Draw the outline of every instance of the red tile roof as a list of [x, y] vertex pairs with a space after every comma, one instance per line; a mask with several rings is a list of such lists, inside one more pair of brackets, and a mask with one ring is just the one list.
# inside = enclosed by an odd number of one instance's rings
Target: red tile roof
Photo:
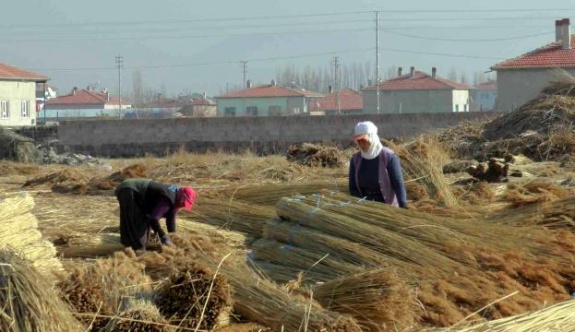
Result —
[[551, 43], [537, 49], [514, 58], [503, 61], [491, 67], [492, 70], [518, 69], [527, 68], [538, 68], [561, 67], [575, 67], [575, 35], [571, 35], [571, 49], [562, 49], [562, 45], [561, 41]]
[[[355, 90], [351, 89], [342, 89], [339, 94], [339, 109], [343, 111], [357, 110], [360, 111], [363, 109], [363, 98], [361, 93]], [[310, 103], [310, 110], [338, 110], [337, 99], [337, 94], [338, 93], [334, 92], [314, 102]]]
[[496, 90], [497, 88], [497, 86], [496, 81], [489, 81], [485, 82], [479, 83], [473, 87], [473, 89], [478, 90]]
[[84, 90], [77, 90], [67, 95], [59, 96], [55, 98], [49, 99], [47, 103], [51, 105], [88, 105], [92, 104], [97, 105], [108, 104], [112, 104], [116, 105], [119, 104], [119, 98], [110, 96], [109, 101], [107, 94], [100, 92]]
[[22, 69], [14, 67], [1, 63], [0, 64], [0, 79], [7, 80], [22, 80], [40, 82], [48, 81], [49, 77], [45, 76], [29, 71]]
[[299, 90], [281, 86], [275, 85], [262, 85], [254, 87], [229, 93], [228, 94], [216, 97], [217, 98], [254, 98], [277, 97], [323, 97], [323, 95], [318, 93], [305, 90]]
[[[437, 77], [437, 75], [435, 78], [428, 74], [420, 71], [414, 71], [414, 75], [406, 74], [380, 83], [378, 88], [382, 91], [409, 90], [463, 90], [470, 89], [468, 85], [454, 81]], [[363, 88], [363, 91], [375, 91], [378, 87], [375, 85]]]

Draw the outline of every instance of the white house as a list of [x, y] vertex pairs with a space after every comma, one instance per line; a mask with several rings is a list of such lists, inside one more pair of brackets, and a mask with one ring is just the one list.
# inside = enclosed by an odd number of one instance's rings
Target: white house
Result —
[[555, 21], [555, 41], [532, 51], [511, 59], [506, 60], [491, 67], [491, 69], [497, 72], [497, 100], [496, 107], [497, 111], [509, 112], [519, 107], [525, 103], [537, 97], [541, 91], [555, 81], [559, 81], [567, 75], [575, 76], [575, 51], [573, 47], [575, 39], [570, 32], [570, 20], [567, 18]]
[[398, 77], [381, 82], [377, 85], [370, 86], [363, 89], [363, 105], [364, 113], [377, 113], [377, 91], [379, 87], [379, 101], [380, 113], [388, 114], [393, 113], [430, 113], [453, 112], [469, 112], [469, 85], [438, 77], [436, 68], [433, 66], [431, 75], [417, 70], [412, 66], [408, 74], [402, 75], [401, 66], [398, 70]]
[[7, 127], [14, 127], [35, 126], [37, 121], [36, 102], [36, 83], [45, 83], [49, 78], [45, 76], [29, 71], [0, 63], [0, 126]]

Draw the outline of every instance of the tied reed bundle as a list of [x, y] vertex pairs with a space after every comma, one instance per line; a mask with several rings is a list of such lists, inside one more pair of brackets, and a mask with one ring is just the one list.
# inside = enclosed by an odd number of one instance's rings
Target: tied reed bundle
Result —
[[402, 262], [391, 257], [384, 257], [378, 252], [358, 243], [352, 242], [348, 240], [326, 234], [318, 230], [291, 222], [283, 221], [276, 219], [267, 223], [264, 227], [264, 238], [276, 240], [285, 244], [296, 246], [303, 249], [307, 249], [323, 256], [328, 255], [333, 258], [337, 258], [339, 261], [361, 267], [380, 266], [391, 264], [395, 266], [401, 266]]
[[487, 322], [473, 323], [462, 321], [449, 328], [433, 329], [423, 329], [422, 332], [487, 332], [529, 331], [538, 332], [571, 331], [575, 322], [575, 316], [572, 314], [575, 309], [575, 300], [568, 300], [545, 308], [540, 310], [512, 316]]
[[332, 181], [300, 181], [293, 183], [271, 183], [263, 185], [244, 185], [220, 191], [227, 197], [231, 197], [236, 201], [248, 202], [249, 203], [273, 207], [278, 202], [280, 198], [297, 194], [302, 195], [309, 195], [323, 190], [348, 191], [348, 179], [335, 179]]
[[347, 332], [362, 331], [355, 320], [351, 317], [323, 309], [313, 298], [306, 298], [292, 294], [271, 281], [255, 274], [253, 270], [244, 263], [238, 263], [222, 266], [223, 270], [234, 290], [234, 311], [238, 314], [250, 321], [256, 322], [268, 327], [273, 331], [336, 331]]
[[184, 267], [191, 262], [207, 267], [223, 275], [232, 287], [234, 312], [249, 321], [269, 327], [274, 331], [280, 331], [283, 325], [284, 331], [296, 331], [307, 325], [311, 331], [320, 331], [324, 328], [334, 331], [361, 331], [354, 320], [349, 317], [326, 311], [317, 304], [312, 304], [310, 300], [292, 295], [284, 289], [271, 281], [255, 273], [252, 266], [248, 266], [243, 255], [239, 256], [233, 255], [233, 249], [225, 256], [214, 253], [204, 253], [199, 249], [183, 242], [176, 241], [177, 247], [160, 253], [151, 252], [134, 258], [146, 264], [146, 270], [154, 276], [164, 276], [168, 277], [179, 269]]
[[229, 320], [232, 302], [230, 287], [226, 278], [220, 274], [215, 274], [207, 267], [196, 264], [190, 264], [163, 281], [155, 291], [157, 298], [155, 302], [163, 316], [168, 318], [170, 324], [192, 329], [212, 330], [220, 324]]
[[362, 267], [358, 265], [354, 265], [343, 262], [336, 257], [332, 257], [321, 252], [303, 249], [288, 244], [284, 244], [270, 239], [260, 239], [252, 243], [252, 249], [253, 257], [257, 260], [261, 260], [280, 264], [301, 271], [307, 271], [312, 270], [327, 277], [324, 281], [330, 280], [342, 274], [355, 273], [361, 271]]
[[52, 243], [43, 239], [42, 233], [38, 229], [38, 221], [31, 211], [35, 204], [34, 200], [30, 194], [22, 193], [0, 198], [0, 219], [3, 225], [0, 231], [0, 247], [4, 247], [8, 246], [17, 251], [27, 259], [31, 261], [33, 266], [46, 277], [53, 280], [54, 273], [62, 270], [62, 264], [56, 257], [56, 251]]
[[414, 324], [414, 309], [415, 301], [410, 297], [408, 286], [394, 271], [387, 269], [376, 269], [346, 276], [312, 287], [313, 295], [324, 308], [353, 316], [364, 331], [402, 331]]
[[260, 206], [248, 203], [237, 201], [209, 199], [198, 198], [197, 206], [189, 212], [184, 212], [184, 215], [189, 216], [196, 222], [204, 223], [239, 232], [248, 234], [257, 237], [261, 237], [264, 223], [275, 215], [273, 207]]
[[129, 299], [124, 301], [123, 308], [118, 316], [114, 317], [110, 321], [101, 332], [134, 332], [138, 331], [145, 332], [176, 332], [178, 327], [170, 325], [164, 317], [160, 313], [157, 307], [150, 301], [146, 299]]
[[0, 331], [11, 332], [45, 332], [78, 331], [84, 330], [80, 323], [73, 315], [68, 305], [61, 300], [50, 283], [43, 277], [26, 261], [15, 252], [7, 249], [1, 249], [0, 254], [0, 301], [2, 308], [0, 318]]
[[[276, 206], [278, 216], [286, 220], [313, 228], [326, 234], [341, 238], [358, 243], [382, 254], [415, 266], [423, 267], [428, 266], [438, 266], [437, 270], [447, 274], [452, 273], [456, 262], [428, 247], [420, 244], [417, 239], [409, 238], [399, 233], [387, 230], [379, 226], [371, 224], [360, 218], [347, 216], [332, 212], [309, 200], [299, 196], [291, 198], [283, 197]], [[418, 255], [413, 255], [414, 248], [417, 248]], [[397, 243], [403, 244], [399, 247]]]
[[76, 265], [70, 273], [58, 285], [64, 298], [74, 307], [76, 313], [86, 325], [91, 327], [95, 331], [106, 326], [110, 318], [116, 314], [122, 297], [151, 293], [151, 279], [144, 274], [144, 265], [133, 260], [127, 256], [120, 253], [109, 258], [97, 260], [91, 264]]
[[443, 173], [443, 167], [449, 160], [449, 155], [446, 149], [435, 135], [427, 135], [401, 146], [386, 141], [386, 145], [390, 146], [397, 154], [400, 158], [403, 171], [405, 175], [408, 179], [415, 180], [426, 187], [429, 197], [446, 206], [458, 206], [458, 201], [450, 187]]

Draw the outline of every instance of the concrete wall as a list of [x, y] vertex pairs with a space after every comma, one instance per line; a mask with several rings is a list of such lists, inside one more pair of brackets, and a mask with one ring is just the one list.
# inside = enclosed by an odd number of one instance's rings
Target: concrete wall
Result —
[[496, 109], [501, 112], [509, 112], [520, 107], [527, 102], [538, 97], [542, 89], [546, 88], [551, 82], [563, 80], [560, 78], [567, 73], [575, 78], [575, 69], [564, 69], [551, 68], [547, 69], [523, 69], [503, 70], [497, 71], [497, 98]]
[[[36, 124], [36, 101], [35, 97], [36, 91], [36, 82], [0, 81], [0, 104], [5, 101], [9, 106], [9, 113], [7, 117], [3, 117], [0, 112], [0, 126], [11, 127], [20, 127], [34, 125]], [[23, 101], [28, 101], [28, 112], [27, 116], [22, 116], [22, 107]]]
[[234, 152], [243, 152], [248, 149], [257, 154], [267, 154], [284, 153], [289, 144], [308, 142], [331, 142], [343, 148], [352, 145], [351, 138], [355, 124], [360, 121], [371, 120], [378, 126], [381, 138], [408, 138], [430, 129], [441, 128], [456, 124], [461, 121], [484, 117], [488, 113], [441, 113], [439, 114], [403, 114], [353, 115], [305, 117], [240, 117], [152, 119], [121, 120], [67, 121], [61, 122], [58, 128], [59, 150], [100, 156], [119, 157], [141, 156], [146, 154], [161, 155], [175, 151], [182, 147], [189, 151], [202, 152], [220, 150]]

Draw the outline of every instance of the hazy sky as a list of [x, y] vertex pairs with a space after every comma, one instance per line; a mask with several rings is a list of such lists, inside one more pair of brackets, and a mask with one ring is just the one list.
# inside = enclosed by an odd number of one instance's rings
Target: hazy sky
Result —
[[[470, 78], [477, 72], [486, 71], [494, 64], [554, 41], [554, 20], [568, 16], [575, 25], [575, 0], [536, 1], [528, 0], [489, 0], [473, 1], [451, 0], [406, 0], [393, 2], [364, 0], [260, 0], [213, 0], [209, 1], [175, 0], [156, 1], [140, 0], [19, 0], [4, 2], [0, 26], [1, 62], [49, 76], [51, 85], [57, 88], [62, 95], [76, 86], [82, 88], [92, 84], [117, 94], [119, 78], [115, 56], [122, 56], [123, 66], [121, 73], [122, 95], [133, 92], [132, 78], [135, 72], [140, 72], [144, 87], [171, 95], [181, 93], [206, 91], [210, 95], [217, 95], [229, 88], [243, 84], [242, 61], [247, 61], [247, 77], [254, 83], [269, 83], [278, 70], [290, 66], [303, 70], [307, 66], [329, 69], [336, 55], [340, 64], [369, 63], [375, 68], [375, 11], [380, 11], [379, 61], [382, 74], [390, 67], [416, 68], [429, 73], [434, 65], [443, 78], [454, 69]], [[544, 7], [552, 2], [555, 7]]]

